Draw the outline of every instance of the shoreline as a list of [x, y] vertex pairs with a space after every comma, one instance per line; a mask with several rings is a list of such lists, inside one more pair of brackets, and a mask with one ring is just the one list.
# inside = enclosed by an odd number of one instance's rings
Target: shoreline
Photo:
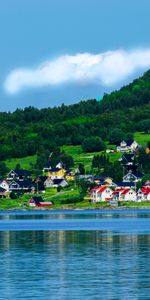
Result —
[[38, 209], [40, 208], [32, 209], [8, 209], [0, 210], [0, 214], [7, 213], [30, 213], [50, 213], [75, 212], [85, 212], [85, 213], [89, 212], [93, 213], [109, 212], [117, 211], [121, 212], [126, 211], [145, 211], [150, 210], [150, 206], [148, 207], [142, 206], [144, 207], [111, 207], [113, 208], [107, 207], [109, 208], [104, 207], [98, 208], [63, 208], [55, 209], [57, 208], [51, 209], [53, 208], [47, 209]]

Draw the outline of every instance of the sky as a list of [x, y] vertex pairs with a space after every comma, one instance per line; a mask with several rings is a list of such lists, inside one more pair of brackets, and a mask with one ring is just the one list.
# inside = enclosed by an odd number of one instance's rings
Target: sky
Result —
[[55, 0], [6, 0], [0, 2], [0, 35], [1, 39], [0, 46], [0, 111], [13, 111], [18, 108], [23, 108], [28, 106], [43, 107], [51, 107], [63, 104], [71, 104], [83, 100], [102, 97], [104, 93], [108, 93], [119, 88], [141, 75], [150, 68], [150, 40], [149, 36], [150, 20], [149, 16], [150, 6], [150, 0]]

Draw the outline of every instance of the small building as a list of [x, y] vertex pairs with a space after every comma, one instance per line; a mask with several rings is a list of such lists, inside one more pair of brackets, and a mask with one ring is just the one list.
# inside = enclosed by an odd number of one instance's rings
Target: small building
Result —
[[68, 181], [75, 181], [76, 177], [75, 176], [75, 172], [73, 171], [67, 170], [69, 171], [66, 171], [65, 179]]
[[0, 183], [0, 187], [7, 191], [8, 193], [9, 191], [9, 183], [5, 180], [1, 180]]
[[29, 206], [34, 207], [48, 207], [53, 205], [53, 203], [51, 201], [47, 202], [43, 201], [42, 197], [33, 197], [29, 200], [28, 204], [29, 202]]
[[132, 172], [132, 170], [128, 170], [130, 171], [123, 177], [123, 182], [137, 182], [141, 181], [143, 177], [143, 173], [139, 172]]
[[119, 160], [121, 163], [121, 164], [126, 166], [129, 165], [133, 165], [134, 164], [135, 156], [134, 154], [124, 153], [123, 153], [121, 157], [120, 156]]
[[26, 179], [30, 179], [31, 177], [31, 172], [27, 170], [19, 169], [15, 170], [12, 170], [8, 173], [7, 178], [8, 181], [11, 181], [15, 179], [21, 181], [25, 180]]
[[141, 146], [135, 141], [131, 140], [127, 141], [127, 142], [123, 140], [117, 148], [117, 152], [127, 152], [132, 151], [130, 152], [134, 152]]
[[60, 186], [60, 187], [64, 188], [64, 187], [68, 186], [68, 185], [67, 181], [63, 178], [59, 179], [55, 178], [57, 179], [52, 179], [51, 177], [47, 177], [47, 178], [44, 182], [45, 189], [46, 188], [56, 187], [56, 188]]
[[9, 183], [9, 191], [15, 191], [13, 192], [22, 191], [28, 193], [33, 192], [33, 194], [35, 190], [34, 183], [30, 180], [22, 180], [22, 181], [14, 179], [14, 180]]
[[94, 176], [93, 179], [94, 182], [100, 185], [106, 185], [110, 184], [111, 186], [112, 182], [112, 178], [108, 176]]

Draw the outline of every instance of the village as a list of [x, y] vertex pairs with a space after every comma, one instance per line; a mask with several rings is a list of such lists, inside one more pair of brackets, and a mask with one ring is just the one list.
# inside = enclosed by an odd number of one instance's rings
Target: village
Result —
[[[138, 165], [135, 158], [137, 151], [141, 146], [135, 141], [129, 143], [122, 141], [118, 147], [117, 145], [116, 151], [121, 153], [120, 154], [119, 162], [122, 168], [122, 181], [116, 183], [110, 175], [105, 176], [92, 174], [82, 174], [78, 168], [74, 168], [66, 170], [61, 162], [57, 163], [55, 167], [52, 167], [50, 162], [48, 159], [47, 165], [43, 167], [42, 174], [34, 179], [31, 171], [19, 168], [10, 171], [0, 182], [0, 198], [6, 201], [20, 197], [25, 194], [29, 196], [27, 205], [30, 207], [50, 207], [54, 204], [50, 196], [45, 198], [47, 191], [56, 189], [59, 195], [60, 192], [65, 194], [63, 191], [70, 189], [71, 192], [77, 187], [79, 182], [84, 182], [87, 186], [86, 193], [84, 193], [84, 200], [92, 204], [99, 203], [105, 203], [112, 206], [118, 206], [118, 203], [131, 202], [141, 202], [150, 201], [150, 177], [146, 182], [142, 182], [144, 173], [138, 171]], [[106, 153], [112, 152], [115, 150], [107, 149]]]

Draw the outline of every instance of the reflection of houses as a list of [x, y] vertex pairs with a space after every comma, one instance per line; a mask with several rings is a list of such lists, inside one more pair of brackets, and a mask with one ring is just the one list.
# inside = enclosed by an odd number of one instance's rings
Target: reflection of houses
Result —
[[130, 152], [128, 151], [134, 152], [140, 147], [138, 143], [135, 141], [129, 141], [125, 142], [124, 139], [117, 148], [117, 152]]
[[112, 192], [113, 193], [112, 189], [111, 189], [107, 186], [103, 187], [99, 187], [99, 186], [94, 188], [90, 191], [91, 197], [91, 199], [94, 204], [96, 202], [107, 201], [111, 199]]
[[23, 181], [15, 180], [14, 178], [14, 180], [10, 182], [9, 187], [9, 191], [13, 191], [15, 192], [19, 191], [28, 192], [34, 192], [34, 185], [32, 181], [28, 180], [21, 180]]

